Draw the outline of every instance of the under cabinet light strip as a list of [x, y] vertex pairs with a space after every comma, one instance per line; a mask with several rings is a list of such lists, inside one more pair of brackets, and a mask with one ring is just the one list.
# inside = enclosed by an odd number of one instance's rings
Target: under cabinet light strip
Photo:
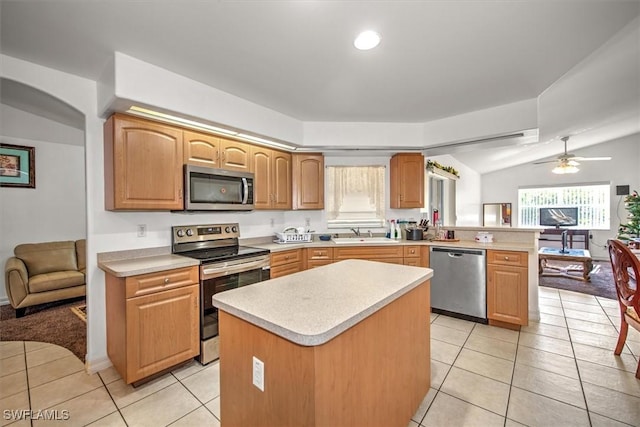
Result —
[[167, 121], [173, 122], [200, 129], [204, 129], [219, 133], [222, 133], [228, 135], [238, 135], [238, 132], [202, 123], [176, 116], [164, 113], [154, 111], [135, 106], [131, 106], [127, 112], [134, 114], [142, 115], [150, 118], [163, 119]]
[[132, 106], [126, 111], [128, 113], [147, 118], [160, 120], [174, 124], [180, 124], [194, 129], [210, 131], [217, 134], [222, 134], [226, 136], [230, 136], [247, 141], [269, 146], [295, 151], [297, 147], [238, 132], [214, 126], [188, 119], [136, 106]]

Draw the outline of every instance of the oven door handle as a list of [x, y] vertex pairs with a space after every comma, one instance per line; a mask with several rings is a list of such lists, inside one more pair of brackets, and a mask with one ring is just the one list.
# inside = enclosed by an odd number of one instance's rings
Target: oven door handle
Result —
[[203, 268], [202, 272], [206, 277], [204, 279], [223, 276], [248, 271], [255, 269], [269, 266], [268, 262], [264, 260], [250, 262], [234, 265], [218, 267], [211, 267]]

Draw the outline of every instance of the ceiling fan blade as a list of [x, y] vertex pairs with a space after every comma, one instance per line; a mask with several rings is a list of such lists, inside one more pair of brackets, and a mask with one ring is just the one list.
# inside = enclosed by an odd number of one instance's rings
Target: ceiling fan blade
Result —
[[534, 162], [531, 164], [540, 164], [553, 163], [557, 163], [558, 161], [558, 159], [554, 159], [556, 160], [552, 160], [542, 161]]
[[600, 161], [611, 160], [611, 157], [573, 157], [572, 160], [583, 161]]

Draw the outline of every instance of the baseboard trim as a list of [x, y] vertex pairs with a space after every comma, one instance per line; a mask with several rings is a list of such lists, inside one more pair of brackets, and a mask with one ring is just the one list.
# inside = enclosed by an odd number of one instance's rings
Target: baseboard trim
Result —
[[92, 374], [96, 373], [112, 366], [111, 360], [107, 357], [99, 358], [94, 360], [90, 360], [85, 355], [85, 369], [87, 373]]
[[9, 297], [0, 297], [0, 305], [6, 305], [10, 304], [8, 298]]

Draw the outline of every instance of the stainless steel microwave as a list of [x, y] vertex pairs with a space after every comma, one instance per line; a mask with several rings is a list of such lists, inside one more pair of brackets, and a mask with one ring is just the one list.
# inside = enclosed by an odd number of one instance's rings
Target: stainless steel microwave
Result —
[[250, 173], [189, 165], [185, 165], [184, 176], [185, 211], [200, 211], [223, 210], [229, 211], [250, 210], [254, 209], [254, 175]]

